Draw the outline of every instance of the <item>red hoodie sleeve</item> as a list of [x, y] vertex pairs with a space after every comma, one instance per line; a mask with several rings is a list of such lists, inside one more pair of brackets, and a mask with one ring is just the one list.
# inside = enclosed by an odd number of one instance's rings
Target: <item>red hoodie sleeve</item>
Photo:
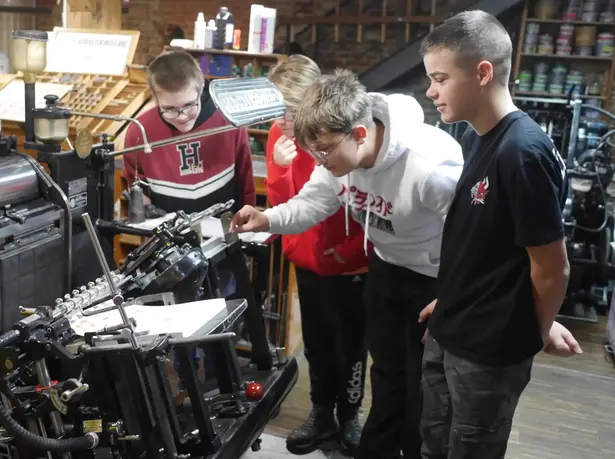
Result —
[[256, 206], [256, 195], [253, 172], [252, 154], [249, 145], [249, 137], [246, 128], [242, 128], [237, 131], [237, 144], [235, 168], [236, 180], [236, 187], [235, 198], [238, 209], [245, 205]]
[[273, 158], [273, 151], [275, 144], [282, 135], [282, 133], [277, 125], [273, 124], [269, 131], [266, 152], [267, 177], [266, 182], [268, 200], [273, 207], [286, 202], [297, 194], [294, 185], [292, 178], [292, 167], [286, 167], [276, 164]]
[[[123, 168], [122, 175], [126, 182], [128, 187], [130, 187], [137, 173], [140, 180], [146, 180], [140, 165], [138, 163], [138, 156], [136, 155], [142, 156], [144, 153], [140, 151], [122, 155], [123, 163]], [[131, 124], [127, 130], [124, 142], [124, 148], [129, 148], [143, 143], [141, 137], [140, 133], [135, 125]]]

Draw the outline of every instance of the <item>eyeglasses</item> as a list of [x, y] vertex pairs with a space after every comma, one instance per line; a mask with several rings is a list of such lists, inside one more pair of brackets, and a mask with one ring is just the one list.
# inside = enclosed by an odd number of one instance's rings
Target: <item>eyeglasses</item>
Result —
[[337, 143], [328, 149], [328, 151], [316, 150], [309, 150], [308, 152], [312, 157], [321, 162], [325, 162], [328, 156], [336, 151], [341, 144], [346, 138], [350, 136], [350, 132], [344, 135]]
[[282, 119], [287, 122], [293, 122], [295, 118], [295, 112], [292, 110], [287, 109]]
[[177, 118], [182, 114], [187, 115], [185, 116], [190, 116], [194, 115], [196, 111], [200, 104], [200, 96], [197, 100], [181, 108], [173, 108], [164, 110], [160, 109], [161, 114], [165, 119], [169, 120], [173, 120]]

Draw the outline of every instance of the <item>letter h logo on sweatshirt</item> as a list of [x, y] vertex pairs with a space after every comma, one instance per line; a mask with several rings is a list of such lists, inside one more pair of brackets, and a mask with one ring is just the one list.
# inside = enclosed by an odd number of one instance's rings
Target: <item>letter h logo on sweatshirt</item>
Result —
[[178, 144], [176, 147], [180, 157], [180, 164], [179, 171], [181, 176], [193, 174], [198, 174], [203, 172], [203, 164], [200, 157], [201, 141]]

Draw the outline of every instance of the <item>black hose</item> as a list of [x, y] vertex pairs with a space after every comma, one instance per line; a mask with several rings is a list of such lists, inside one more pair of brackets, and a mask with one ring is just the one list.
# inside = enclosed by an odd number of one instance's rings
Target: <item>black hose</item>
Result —
[[13, 419], [7, 409], [0, 403], [0, 423], [15, 440], [20, 441], [31, 448], [41, 450], [60, 453], [92, 449], [98, 445], [98, 438], [95, 434], [89, 433], [81, 437], [68, 439], [53, 439], [40, 436], [26, 429]]
[[11, 330], [1, 335], [0, 336], [0, 349], [2, 349], [9, 346], [18, 340], [19, 336], [20, 336], [20, 332], [16, 330]]

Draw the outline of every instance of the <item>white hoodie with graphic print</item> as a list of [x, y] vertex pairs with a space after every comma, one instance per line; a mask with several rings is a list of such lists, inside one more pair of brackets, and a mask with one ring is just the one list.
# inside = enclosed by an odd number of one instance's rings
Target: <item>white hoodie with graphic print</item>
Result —
[[456, 185], [463, 167], [461, 146], [445, 131], [425, 123], [422, 109], [414, 97], [397, 94], [387, 96], [379, 93], [369, 93], [373, 101], [373, 116], [385, 125], [384, 143], [372, 168], [355, 170], [343, 177], [337, 178], [321, 166], [315, 168], [309, 180], [297, 195], [287, 202], [265, 211], [270, 223], [270, 232], [274, 234], [298, 234], [317, 224], [336, 212], [341, 204], [345, 207], [347, 219], [349, 214], [362, 225], [365, 231], [365, 250], [368, 238], [373, 243], [376, 254], [385, 261], [431, 277], [437, 277], [444, 220], [455, 192]]

